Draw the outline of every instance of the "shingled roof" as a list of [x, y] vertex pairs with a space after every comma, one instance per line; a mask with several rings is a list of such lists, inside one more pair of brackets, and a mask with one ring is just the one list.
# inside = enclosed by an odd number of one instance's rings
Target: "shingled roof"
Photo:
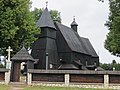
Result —
[[34, 61], [34, 59], [32, 57], [25, 48], [24, 46], [19, 52], [16, 52], [18, 53], [14, 55], [11, 59], [12, 60], [25, 61], [31, 60]]
[[56, 24], [58, 28], [62, 34], [68, 45], [71, 49], [73, 51], [82, 53], [90, 55], [94, 57], [98, 57], [98, 56], [90, 42], [89, 39], [81, 37], [80, 37], [78, 33], [73, 30], [73, 29], [61, 24], [57, 22]]
[[81, 39], [85, 47], [90, 55], [94, 57], [99, 57], [91, 44], [88, 38], [84, 38], [82, 36]]
[[75, 66], [76, 65], [70, 64], [63, 64], [61, 65], [60, 65], [58, 69], [61, 70], [77, 70], [80, 69]]
[[66, 42], [72, 51], [78, 52], [86, 54], [90, 55], [89, 54], [87, 51], [87, 50], [84, 49], [83, 44], [79, 39], [81, 39], [77, 37], [74, 30], [68, 27], [57, 22], [56, 24], [58, 28], [58, 29], [62, 34]]
[[47, 8], [48, 7], [46, 7], [42, 14], [37, 23], [37, 26], [41, 28], [42, 27], [48, 27], [52, 28], [56, 30], [56, 28], [50, 14]]

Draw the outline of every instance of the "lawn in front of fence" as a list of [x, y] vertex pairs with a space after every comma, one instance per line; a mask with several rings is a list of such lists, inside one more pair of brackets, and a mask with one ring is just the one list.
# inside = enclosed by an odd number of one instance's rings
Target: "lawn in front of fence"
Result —
[[9, 90], [10, 87], [8, 85], [4, 85], [0, 84], [0, 90]]
[[24, 90], [105, 90], [103, 89], [88, 89], [75, 87], [52, 87], [38, 86], [28, 86], [23, 89]]

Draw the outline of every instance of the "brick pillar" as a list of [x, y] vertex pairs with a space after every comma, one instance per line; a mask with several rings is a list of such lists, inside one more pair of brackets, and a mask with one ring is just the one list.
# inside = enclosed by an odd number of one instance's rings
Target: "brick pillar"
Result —
[[65, 85], [68, 86], [69, 85], [69, 81], [70, 77], [69, 74], [65, 74]]
[[10, 80], [10, 70], [7, 72], [5, 72], [5, 84], [9, 84]]
[[104, 75], [104, 87], [106, 87], [106, 89], [109, 85], [109, 75], [107, 74], [108, 75]]
[[32, 84], [32, 74], [31, 73], [27, 73], [27, 84], [30, 85]]

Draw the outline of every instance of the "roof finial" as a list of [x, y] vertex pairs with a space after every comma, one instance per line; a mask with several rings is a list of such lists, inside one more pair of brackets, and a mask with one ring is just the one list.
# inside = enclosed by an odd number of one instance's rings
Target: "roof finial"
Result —
[[46, 9], [48, 5], [48, 1], [46, 1]]
[[75, 21], [75, 16], [73, 16], [73, 21]]

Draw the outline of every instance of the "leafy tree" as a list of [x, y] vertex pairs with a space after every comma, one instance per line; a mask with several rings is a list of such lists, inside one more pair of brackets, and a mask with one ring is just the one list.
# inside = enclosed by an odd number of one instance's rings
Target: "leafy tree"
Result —
[[100, 63], [100, 67], [101, 67], [105, 70], [113, 70], [113, 66], [115, 69], [116, 70], [120, 70], [120, 64], [118, 63], [114, 60], [112, 62], [108, 64], [104, 63]]
[[107, 39], [105, 41], [105, 47], [108, 51], [109, 50], [110, 53], [117, 56], [120, 56], [120, 0], [109, 0], [109, 7], [110, 9], [109, 18], [105, 25], [108, 27], [109, 31], [108, 36], [107, 34]]
[[[60, 12], [59, 12], [56, 10], [50, 10], [51, 18], [52, 16], [53, 21], [56, 21], [61, 23], [61, 21]], [[36, 8], [31, 12], [35, 19], [35, 22], [37, 22], [37, 21], [40, 17], [44, 9], [42, 8], [38, 9]]]
[[[0, 48], [2, 48], [2, 49], [6, 47], [11, 46], [14, 50], [15, 52], [18, 51], [19, 47], [24, 43], [22, 42], [25, 42], [25, 46], [29, 47], [32, 41], [36, 40], [35, 39], [33, 36], [37, 31], [38, 33], [38, 30], [35, 25], [34, 18], [32, 16], [31, 12], [29, 10], [29, 0], [0, 0]], [[5, 48], [4, 51], [5, 53]]]
[[[30, 12], [30, 0], [0, 0], [0, 45], [1, 53], [3, 54], [7, 53], [6, 50], [6, 48], [10, 45], [13, 50], [15, 54], [20, 48], [23, 44], [24, 42], [24, 44], [27, 48], [30, 47], [31, 43], [35, 40], [34, 35], [39, 33], [39, 29], [36, 27], [36, 23], [43, 11], [43, 9], [35, 9], [35, 10]], [[60, 14], [59, 12], [55, 10], [51, 10], [50, 13], [53, 19], [53, 20], [61, 22]]]
[[112, 62], [113, 65], [117, 64], [117, 63], [114, 59]]

